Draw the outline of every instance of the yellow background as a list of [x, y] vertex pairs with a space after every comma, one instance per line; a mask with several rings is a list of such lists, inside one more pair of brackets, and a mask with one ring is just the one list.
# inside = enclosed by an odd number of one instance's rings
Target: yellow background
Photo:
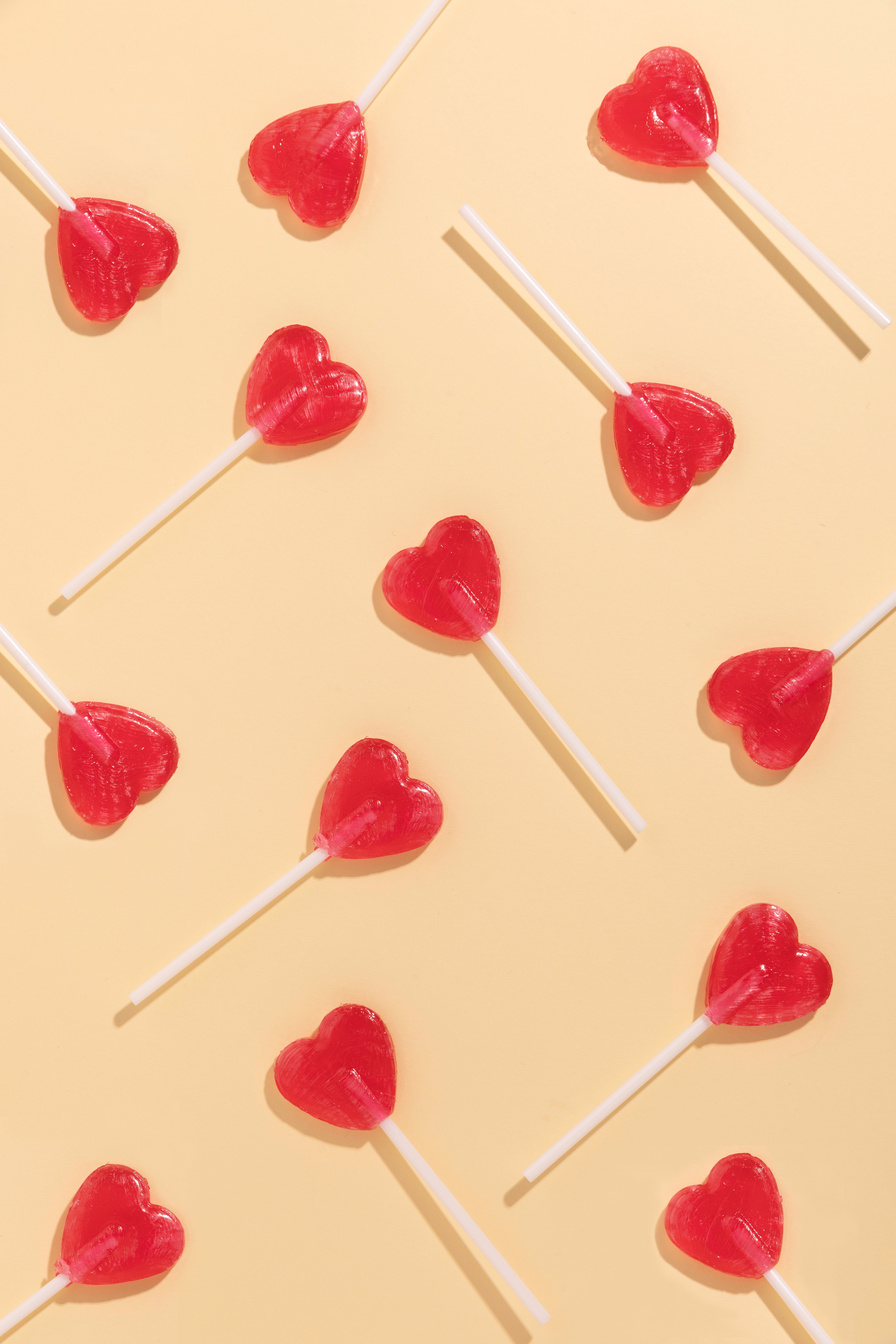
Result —
[[[183, 762], [166, 790], [112, 833], [83, 833], [59, 795], [49, 711], [17, 671], [0, 663], [2, 917], [0, 1163], [0, 1311], [14, 1306], [49, 1274], [54, 1232], [80, 1179], [103, 1161], [132, 1163], [186, 1223], [187, 1253], [162, 1283], [115, 1292], [72, 1289], [21, 1328], [30, 1343], [184, 1340], [399, 1344], [498, 1341], [805, 1344], [806, 1337], [769, 1291], [714, 1276], [672, 1251], [657, 1228], [667, 1199], [727, 1153], [748, 1149], [772, 1165], [786, 1200], [783, 1274], [840, 1344], [893, 1344], [893, 861], [896, 617], [838, 664], [831, 713], [807, 759], [783, 778], [748, 769], [733, 734], [708, 718], [701, 689], [719, 661], [762, 644], [826, 645], [896, 584], [893, 341], [706, 174], [611, 171], [588, 152], [588, 125], [602, 96], [654, 45], [681, 44], [704, 64], [720, 109], [720, 151], [886, 307], [895, 308], [892, 0], [682, 0], [622, 6], [537, 0], [454, 0], [368, 113], [370, 153], [359, 206], [343, 229], [316, 240], [247, 179], [244, 154], [255, 131], [296, 107], [356, 96], [422, 8], [421, 0], [192, 0], [6, 0], [0, 9], [1, 114], [70, 192], [124, 198], [156, 211], [178, 229], [182, 260], [164, 288], [110, 329], [84, 328], [60, 291], [51, 208], [9, 159], [0, 158], [2, 619], [70, 696], [132, 703], [175, 728]], [[362, 1143], [286, 1113], [269, 1073], [278, 1050], [347, 999], [374, 1006], [392, 1029], [400, 1062], [397, 1121], [554, 1315], [536, 1328], [381, 1140]], [[816, 1018], [775, 1031], [714, 1030], [538, 1184], [521, 1194], [521, 1169], [698, 1014], [707, 954], [731, 914], [756, 899], [781, 903], [834, 964], [834, 996]], [[444, 832], [410, 862], [328, 865], [140, 1012], [123, 1011], [130, 990], [307, 852], [322, 784], [342, 750], [364, 734], [392, 738], [445, 800]], [[666, 516], [646, 516], [619, 484], [604, 386], [485, 256], [455, 213], [468, 200], [627, 377], [691, 385], [730, 409], [739, 435], [731, 460]], [[388, 556], [455, 511], [487, 525], [504, 564], [500, 635], [649, 821], [642, 839], [631, 839], [487, 655], [434, 642], [384, 611], [376, 579]], [[254, 451], [71, 605], [53, 605], [58, 586], [246, 428], [241, 406], [250, 361], [273, 328], [312, 324], [369, 384], [370, 410], [348, 438], [324, 453]]]

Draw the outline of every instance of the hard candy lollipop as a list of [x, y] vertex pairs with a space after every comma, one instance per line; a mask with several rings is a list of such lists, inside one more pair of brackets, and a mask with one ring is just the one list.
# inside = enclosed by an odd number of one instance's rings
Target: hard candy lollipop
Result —
[[742, 728], [744, 748], [752, 760], [768, 770], [785, 770], [796, 764], [811, 746], [825, 718], [831, 698], [833, 663], [896, 607], [896, 589], [828, 648], [816, 651], [793, 647], [765, 648], [738, 655], [718, 666], [708, 685], [708, 701], [713, 712], [719, 719]]
[[597, 112], [597, 131], [610, 148], [630, 159], [663, 167], [710, 167], [715, 171], [776, 228], [880, 326], [886, 328], [892, 319], [721, 157], [716, 150], [719, 127], [715, 102], [704, 72], [693, 56], [678, 47], [662, 47], [649, 51], [637, 64], [632, 80], [609, 91]]
[[783, 1203], [772, 1171], [762, 1160], [745, 1152], [726, 1156], [714, 1165], [705, 1183], [686, 1187], [674, 1194], [666, 1209], [664, 1223], [667, 1235], [676, 1247], [692, 1258], [720, 1272], [748, 1279], [765, 1279], [789, 1307], [816, 1344], [833, 1344], [832, 1340], [783, 1279], [775, 1267], [780, 1257], [783, 1237]]
[[433, 0], [360, 95], [359, 100], [313, 106], [277, 119], [257, 134], [249, 147], [248, 166], [252, 177], [266, 193], [287, 197], [290, 207], [303, 222], [318, 228], [330, 228], [342, 224], [352, 211], [359, 194], [367, 147], [364, 113], [449, 0]]
[[177, 768], [179, 756], [175, 735], [165, 725], [136, 709], [102, 702], [71, 702], [6, 629], [0, 625], [0, 646], [30, 679], [58, 713], [58, 759], [65, 788], [73, 808], [84, 821], [95, 826], [109, 826], [124, 819], [134, 810], [141, 794], [163, 788]]
[[346, 431], [356, 424], [366, 408], [367, 394], [364, 382], [352, 367], [332, 361], [327, 341], [313, 328], [297, 325], [277, 329], [265, 342], [253, 363], [247, 386], [245, 416], [252, 427], [145, 518], [60, 589], [69, 600], [261, 439], [272, 446], [291, 446], [325, 440]]
[[71, 1283], [98, 1286], [125, 1283], [157, 1276], [169, 1270], [181, 1256], [184, 1246], [184, 1230], [178, 1218], [169, 1210], [151, 1202], [149, 1184], [143, 1176], [129, 1166], [110, 1164], [95, 1169], [80, 1186], [70, 1205], [63, 1229], [60, 1258], [56, 1261], [54, 1278], [0, 1320], [0, 1336], [5, 1334]]
[[396, 1096], [396, 1065], [393, 1043], [384, 1022], [372, 1009], [356, 1004], [345, 1004], [327, 1014], [312, 1037], [296, 1040], [282, 1050], [274, 1065], [275, 1085], [288, 1102], [315, 1118], [340, 1128], [361, 1131], [379, 1129], [389, 1138], [445, 1210], [451, 1216], [540, 1324], [547, 1322], [549, 1314], [414, 1147], [392, 1119]]
[[429, 843], [441, 827], [443, 816], [442, 802], [433, 788], [421, 780], [409, 777], [408, 759], [398, 747], [382, 739], [367, 738], [353, 744], [338, 761], [326, 785], [312, 853], [129, 995], [134, 1005], [142, 1002], [328, 859], [337, 857], [352, 860], [382, 858], [418, 849]]
[[499, 561], [491, 537], [481, 524], [463, 515], [443, 519], [431, 528], [422, 546], [406, 549], [390, 558], [383, 575], [383, 596], [399, 614], [435, 633], [453, 639], [473, 642], [480, 640], [490, 650], [635, 833], [640, 833], [647, 824], [493, 632], [499, 609], [501, 584]]
[[58, 255], [66, 287], [73, 304], [84, 317], [94, 322], [107, 322], [120, 317], [132, 308], [142, 290], [162, 284], [174, 269], [179, 250], [175, 232], [163, 219], [137, 206], [103, 198], [71, 198], [4, 123], [0, 122], [0, 141], [59, 209], [58, 236]]
[[549, 316], [614, 393], [614, 440], [626, 485], [641, 503], [660, 508], [681, 499], [690, 489], [697, 475], [716, 470], [732, 451], [735, 436], [731, 417], [724, 408], [700, 393], [672, 385], [644, 382], [628, 384], [468, 204], [458, 212]]
[[828, 1000], [832, 983], [831, 965], [819, 950], [798, 941], [797, 927], [791, 916], [778, 906], [758, 902], [739, 911], [726, 926], [714, 950], [705, 991], [706, 1010], [701, 1016], [525, 1170], [526, 1180], [534, 1181], [713, 1025], [762, 1026], [795, 1020], [813, 1012]]

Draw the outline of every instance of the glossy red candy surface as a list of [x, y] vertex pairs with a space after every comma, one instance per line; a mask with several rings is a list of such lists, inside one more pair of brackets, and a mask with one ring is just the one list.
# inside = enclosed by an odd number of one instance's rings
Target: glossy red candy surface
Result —
[[500, 566], [493, 542], [485, 528], [473, 519], [460, 515], [441, 520], [430, 529], [422, 545], [401, 551], [388, 560], [383, 577], [383, 593], [390, 605], [403, 616], [435, 633], [462, 640], [476, 641], [496, 623], [500, 602]]
[[326, 849], [332, 857], [355, 859], [379, 858], [412, 850], [427, 844], [440, 829], [443, 818], [442, 803], [437, 793], [424, 781], [410, 777], [407, 757], [397, 746], [384, 740], [368, 738], [355, 743], [340, 758], [327, 783], [321, 807], [319, 833], [315, 837], [315, 845]]
[[[825, 956], [813, 946], [799, 942], [796, 923], [788, 913], [777, 905], [757, 903], [740, 910], [727, 925], [714, 951], [706, 986], [706, 1012], [714, 1022], [732, 1025], [760, 1026], [791, 1021], [813, 1012], [827, 1001], [832, 988], [832, 970]], [[761, 978], [745, 1000], [723, 1007], [723, 996], [744, 976], [755, 970], [761, 971]]]
[[708, 685], [708, 700], [713, 713], [723, 721], [742, 727], [745, 750], [757, 764], [771, 770], [787, 769], [798, 762], [813, 742], [825, 718], [831, 698], [833, 654], [828, 650], [815, 651], [790, 647], [778, 647], [752, 651], [729, 659], [716, 670]]
[[650, 405], [673, 427], [674, 435], [667, 444], [659, 444], [641, 418], [632, 412], [632, 397], [616, 395], [614, 399], [614, 437], [622, 471], [629, 489], [642, 503], [658, 507], [675, 502], [687, 493], [697, 475], [714, 470], [723, 463], [733, 449], [735, 435], [731, 416], [723, 407], [703, 395], [681, 387], [651, 383], [632, 383], [632, 393]]
[[249, 148], [248, 165], [251, 175], [262, 189], [272, 195], [286, 195], [293, 211], [303, 222], [317, 228], [328, 228], [342, 224], [352, 211], [359, 193], [366, 155], [366, 128], [360, 109], [353, 101], [309, 107], [282, 117], [267, 126], [255, 136]]
[[744, 1278], [760, 1278], [777, 1263], [780, 1256], [783, 1233], [783, 1208], [780, 1194], [772, 1172], [762, 1160], [745, 1152], [725, 1157], [715, 1164], [704, 1184], [686, 1187], [672, 1196], [665, 1213], [665, 1229], [671, 1241], [687, 1255], [717, 1270]]
[[706, 154], [715, 149], [718, 138], [718, 117], [715, 102], [704, 73], [694, 57], [679, 47], [660, 47], [649, 52], [638, 62], [632, 81], [612, 89], [604, 98], [597, 113], [597, 127], [602, 139], [616, 152], [630, 159], [666, 167], [704, 165], [706, 157], [695, 152], [666, 122], [667, 108], [671, 105], [707, 139]]
[[364, 382], [353, 368], [330, 360], [330, 349], [323, 336], [312, 327], [293, 325], [277, 330], [267, 339], [253, 362], [247, 386], [246, 418], [261, 434], [266, 443], [277, 446], [290, 446], [324, 440], [346, 431], [358, 421], [366, 408], [367, 394]]
[[87, 1177], [74, 1196], [64, 1224], [60, 1257], [56, 1264], [56, 1272], [66, 1274], [72, 1281], [92, 1285], [117, 1284], [151, 1277], [165, 1272], [179, 1259], [184, 1247], [184, 1230], [178, 1218], [169, 1210], [151, 1202], [148, 1181], [131, 1167], [110, 1163], [96, 1169]]
[[369, 1130], [376, 1128], [394, 1109], [396, 1090], [396, 1065], [393, 1044], [385, 1024], [373, 1010], [357, 1004], [345, 1004], [328, 1013], [313, 1036], [295, 1041], [282, 1050], [275, 1063], [274, 1075], [277, 1088], [290, 1103], [315, 1118], [344, 1129]]
[[83, 820], [95, 826], [108, 826], [127, 817], [137, 804], [140, 794], [160, 789], [170, 779], [178, 764], [179, 752], [174, 734], [165, 725], [136, 709], [100, 702], [76, 702], [76, 712], [96, 727], [115, 749], [110, 758], [103, 761], [78, 728], [71, 715], [59, 714], [58, 758], [66, 790], [73, 807]]
[[136, 301], [141, 290], [159, 285], [170, 275], [178, 259], [179, 249], [175, 232], [163, 219], [139, 207], [122, 202], [93, 198], [78, 198], [75, 202], [78, 213], [60, 209], [58, 231], [58, 254], [66, 286], [73, 303], [83, 316], [95, 322], [109, 322], [128, 312]]

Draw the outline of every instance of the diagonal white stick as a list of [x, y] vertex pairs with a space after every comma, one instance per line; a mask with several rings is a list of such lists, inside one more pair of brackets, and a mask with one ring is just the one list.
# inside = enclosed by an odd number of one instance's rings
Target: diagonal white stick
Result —
[[431, 2], [361, 93], [356, 101], [362, 115], [448, 3], [448, 0], [431, 0]]
[[387, 1117], [380, 1122], [380, 1127], [435, 1197], [453, 1218], [496, 1271], [541, 1325], [550, 1319], [548, 1312], [470, 1216], [391, 1118]]
[[828, 646], [835, 659], [839, 657], [851, 647], [896, 608], [896, 590], [895, 589], [843, 635]]
[[66, 1287], [71, 1281], [66, 1275], [57, 1274], [53, 1279], [0, 1319], [0, 1336], [4, 1335]]
[[775, 1268], [771, 1268], [763, 1275], [766, 1280], [779, 1295], [816, 1344], [835, 1344], [832, 1339], [792, 1290]]
[[165, 501], [131, 529], [70, 581], [63, 585], [60, 591], [65, 598], [70, 599], [160, 524], [177, 509], [247, 451], [261, 436], [261, 432], [253, 428], [245, 433]]
[[6, 124], [0, 121], [0, 141], [10, 153], [25, 169], [50, 199], [61, 209], [74, 212], [77, 207], [72, 199], [31, 153]]
[[74, 719], [78, 734], [84, 742], [88, 744], [102, 762], [107, 762], [115, 751], [113, 744], [89, 720], [78, 714], [74, 705], [31, 657], [5, 627], [0, 624], [0, 646], [22, 670], [57, 711]]
[[254, 898], [248, 902], [135, 990], [129, 996], [132, 1003], [138, 1005], [254, 916], [288, 890], [314, 869], [330, 857], [326, 849], [316, 848], [298, 864]]
[[707, 165], [716, 172], [851, 299], [880, 327], [885, 328], [892, 322], [890, 316], [862, 290], [765, 198], [757, 191], [712, 148], [710, 141], [671, 104], [664, 114], [664, 119], [671, 128], [678, 133], [693, 151], [703, 157]]

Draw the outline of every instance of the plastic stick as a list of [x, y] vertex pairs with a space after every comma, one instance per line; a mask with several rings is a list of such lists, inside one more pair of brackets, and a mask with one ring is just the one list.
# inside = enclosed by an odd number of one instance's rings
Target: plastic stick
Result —
[[73, 704], [30, 656], [6, 628], [0, 625], [0, 645], [15, 663], [20, 667], [53, 707], [61, 713], [75, 716], [77, 712]]
[[130, 994], [131, 1003], [138, 1005], [242, 925], [288, 890], [329, 857], [328, 850], [321, 848], [316, 848], [298, 864], [216, 927]]
[[0, 121], [0, 141], [17, 161], [21, 164], [46, 194], [59, 208], [69, 211], [75, 211], [77, 207], [71, 198], [30, 152], [6, 124]]
[[896, 607], [896, 590], [894, 590], [837, 640], [830, 644], [829, 648], [835, 659], [839, 657], [857, 642]]
[[711, 145], [698, 129], [683, 116], [677, 108], [671, 107], [664, 115], [665, 120], [695, 152], [703, 156], [707, 165], [717, 173], [776, 228], [870, 317], [882, 328], [886, 328], [893, 319], [878, 305], [774, 207], [714, 150], [706, 151]]
[[599, 764], [593, 756], [494, 633], [490, 629], [481, 636], [482, 640], [525, 694], [575, 758], [634, 832], [640, 834], [646, 827], [646, 822]]
[[101, 574], [116, 560], [128, 551], [176, 510], [248, 450], [261, 436], [261, 432], [254, 428], [249, 430], [215, 458], [204, 468], [105, 551], [95, 560], [61, 588], [61, 594], [69, 600], [89, 583]]
[[834, 1344], [832, 1339], [811, 1314], [774, 1267], [764, 1274], [765, 1279], [779, 1295], [806, 1331], [817, 1344]]
[[0, 1336], [4, 1335], [66, 1287], [71, 1281], [66, 1275], [57, 1274], [54, 1278], [30, 1296], [17, 1307], [5, 1315], [0, 1320]]
[[448, 3], [448, 0], [431, 0], [431, 2], [365, 88], [356, 100], [362, 115]]
[[450, 1214], [496, 1271], [541, 1325], [550, 1319], [549, 1313], [503, 1257], [399, 1128], [390, 1116], [380, 1122], [380, 1127], [435, 1197]]
[[525, 1169], [524, 1176], [528, 1181], [533, 1182], [658, 1073], [714, 1024], [708, 1015], [703, 1014], [568, 1132]]

